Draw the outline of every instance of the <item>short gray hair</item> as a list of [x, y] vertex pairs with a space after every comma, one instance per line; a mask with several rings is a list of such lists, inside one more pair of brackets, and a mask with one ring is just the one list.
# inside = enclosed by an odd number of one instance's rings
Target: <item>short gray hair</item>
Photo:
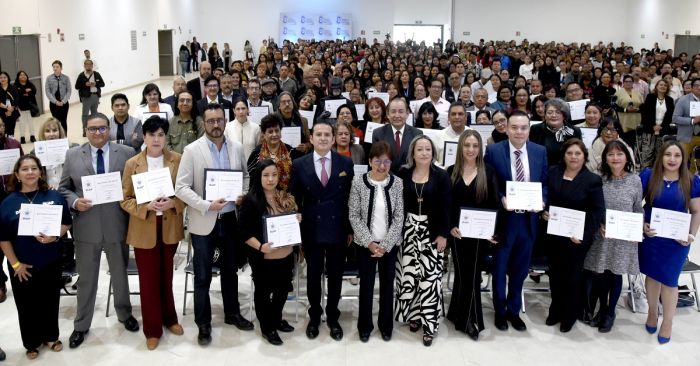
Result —
[[564, 122], [570, 121], [570, 108], [566, 102], [559, 98], [553, 98], [546, 101], [544, 105], [545, 113], [550, 106], [554, 107], [557, 110], [561, 112], [564, 116]]

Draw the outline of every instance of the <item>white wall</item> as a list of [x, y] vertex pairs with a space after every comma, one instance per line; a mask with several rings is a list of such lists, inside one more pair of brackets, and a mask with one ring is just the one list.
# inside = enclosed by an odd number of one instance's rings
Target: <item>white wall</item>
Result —
[[649, 48], [653, 46], [654, 42], [659, 42], [660, 47], [666, 49], [674, 47], [674, 34], [684, 35], [688, 29], [694, 36], [700, 34], [700, 0], [628, 0], [629, 18], [628, 43], [637, 49], [644, 47]]

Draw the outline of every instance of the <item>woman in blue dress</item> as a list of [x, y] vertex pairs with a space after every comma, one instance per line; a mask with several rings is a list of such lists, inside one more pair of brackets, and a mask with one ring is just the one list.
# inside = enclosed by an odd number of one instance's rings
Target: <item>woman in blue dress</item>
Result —
[[[659, 155], [652, 169], [646, 169], [640, 174], [646, 203], [644, 207], [645, 222], [644, 227], [645, 238], [639, 248], [639, 257], [640, 271], [646, 275], [646, 287], [649, 310], [645, 326], [650, 335], [657, 331], [659, 297], [663, 307], [663, 321], [659, 330], [658, 341], [662, 344], [670, 342], [673, 317], [675, 312], [678, 298], [678, 278], [689, 252], [690, 245], [695, 239], [694, 235], [697, 231], [700, 224], [700, 178], [690, 175], [684, 150], [678, 142], [673, 141], [664, 144], [659, 151]], [[682, 212], [689, 212], [692, 216], [688, 237], [684, 240], [675, 240], [656, 236], [656, 231], [651, 229], [649, 225], [652, 207]]]

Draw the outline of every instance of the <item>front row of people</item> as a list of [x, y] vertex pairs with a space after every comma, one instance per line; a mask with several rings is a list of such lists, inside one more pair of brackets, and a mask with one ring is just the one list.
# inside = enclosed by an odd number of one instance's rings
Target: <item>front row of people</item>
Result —
[[[367, 342], [373, 329], [372, 310], [374, 284], [378, 266], [380, 288], [379, 329], [383, 340], [391, 340], [394, 320], [407, 324], [412, 332], [423, 330], [422, 344], [431, 346], [444, 310], [442, 296], [443, 252], [449, 245], [455, 261], [455, 283], [447, 318], [475, 341], [484, 327], [479, 288], [485, 252], [492, 252], [493, 296], [496, 329], [527, 329], [520, 317], [522, 285], [527, 272], [540, 217], [549, 221], [549, 205], [587, 212], [583, 238], [546, 236], [550, 271], [552, 303], [545, 323], [567, 333], [579, 317], [603, 332], [612, 329], [623, 273], [645, 273], [650, 308], [645, 329], [656, 333], [659, 298], [665, 310], [658, 336], [660, 344], [670, 341], [680, 271], [700, 222], [700, 179], [689, 175], [683, 148], [674, 142], [664, 144], [653, 169], [634, 175], [628, 150], [617, 141], [608, 142], [602, 155], [602, 178], [586, 170], [587, 149], [579, 139], [569, 139], [562, 147], [561, 164], [548, 169], [545, 148], [528, 141], [529, 117], [516, 111], [507, 119], [507, 140], [487, 146], [485, 155], [481, 135], [468, 129], [459, 138], [455, 164], [446, 171], [436, 166], [436, 147], [427, 136], [416, 136], [410, 143], [406, 164], [394, 175], [391, 170], [395, 150], [387, 142], [375, 142], [368, 153], [369, 172], [355, 177], [352, 161], [332, 150], [334, 126], [319, 120], [312, 129], [313, 152], [294, 160], [288, 192], [280, 183], [285, 172], [270, 159], [260, 159], [249, 176], [241, 144], [224, 138], [225, 119], [222, 107], [212, 103], [203, 112], [205, 135], [186, 147], [182, 156], [165, 148], [169, 123], [154, 117], [143, 122], [145, 149], [137, 155], [132, 148], [108, 142], [108, 118], [98, 114], [87, 121], [88, 143], [68, 150], [58, 191], [50, 190], [40, 161], [32, 155], [21, 156], [14, 168], [7, 197], [0, 207], [0, 244], [8, 259], [23, 341], [29, 358], [36, 358], [42, 343], [57, 352], [63, 348], [58, 336], [61, 243], [56, 236], [17, 236], [21, 203], [63, 205], [61, 236], [72, 226], [78, 267], [78, 308], [69, 347], [79, 347], [89, 331], [94, 308], [101, 251], [106, 251], [119, 321], [130, 331], [137, 331], [140, 325], [132, 315], [125, 269], [128, 258], [127, 243], [134, 248], [139, 275], [143, 323], [148, 349], [156, 349], [164, 327], [177, 336], [184, 333], [174, 309], [172, 286], [174, 249], [183, 236], [183, 213], [187, 206], [194, 253], [195, 322], [199, 328], [198, 344], [211, 343], [211, 308], [209, 298], [213, 257], [218, 253], [225, 321], [243, 330], [253, 330], [253, 324], [241, 316], [237, 295], [238, 239], [245, 244], [255, 286], [254, 300], [263, 338], [274, 345], [283, 343], [277, 331], [290, 332], [295, 329], [281, 317], [294, 269], [294, 251], [288, 247], [277, 248], [263, 239], [262, 216], [298, 212], [308, 276], [309, 320], [305, 335], [315, 339], [325, 309], [331, 337], [339, 341], [343, 336], [338, 310], [346, 245], [359, 245], [360, 312], [357, 324], [360, 340]], [[646, 198], [644, 240], [641, 244], [605, 238], [605, 208], [640, 213], [642, 197]], [[244, 193], [234, 201], [204, 199], [205, 168], [242, 170]], [[649, 225], [651, 207], [692, 213], [692, 221], [687, 240], [658, 239]], [[124, 196], [121, 202], [96, 205], [84, 197], [82, 176], [120, 171]], [[176, 195], [137, 204], [132, 181], [132, 175], [168, 167]], [[463, 238], [459, 228], [460, 208], [497, 210], [495, 235], [489, 240]], [[542, 182], [542, 212], [511, 210], [505, 197], [507, 181]], [[593, 277], [594, 296], [582, 298], [585, 276]], [[321, 307], [321, 282], [325, 273], [329, 282], [326, 308]]]

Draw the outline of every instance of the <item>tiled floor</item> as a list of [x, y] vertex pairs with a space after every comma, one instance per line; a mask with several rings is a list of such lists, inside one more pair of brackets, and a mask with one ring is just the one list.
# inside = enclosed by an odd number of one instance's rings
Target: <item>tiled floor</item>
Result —
[[[204, 349], [196, 344], [197, 330], [192, 316], [193, 301], [190, 295], [187, 303], [188, 315], [180, 318], [186, 333], [181, 337], [165, 334], [157, 351], [147, 351], [143, 333], [128, 333], [118, 322], [114, 313], [107, 319], [104, 314], [107, 298], [107, 265], [103, 263], [93, 324], [85, 343], [77, 350], [68, 349], [67, 345], [75, 312], [75, 297], [62, 297], [59, 317], [61, 338], [66, 346], [64, 351], [54, 354], [43, 348], [38, 360], [26, 361], [20, 338], [15, 307], [11, 289], [7, 301], [0, 305], [0, 346], [8, 353], [7, 365], [131, 365], [254, 365], [441, 365], [586, 365], [700, 365], [700, 315], [694, 307], [678, 309], [672, 342], [661, 347], [654, 336], [646, 334], [643, 327], [646, 315], [633, 313], [620, 304], [616, 323], [612, 332], [602, 335], [594, 329], [579, 323], [566, 336], [559, 333], [557, 328], [543, 325], [550, 298], [546, 294], [526, 295], [527, 313], [523, 316], [529, 330], [525, 332], [498, 332], [493, 325], [493, 314], [490, 295], [483, 295], [486, 328], [478, 342], [473, 342], [465, 335], [455, 331], [450, 322], [442, 321], [439, 334], [431, 348], [422, 347], [419, 334], [410, 333], [405, 325], [396, 324], [392, 342], [383, 342], [376, 332], [367, 344], [360, 343], [356, 330], [357, 304], [353, 301], [341, 301], [341, 324], [345, 331], [345, 338], [339, 343], [331, 339], [325, 326], [317, 339], [312, 341], [304, 337], [305, 317], [303, 304], [299, 313], [299, 320], [294, 323], [294, 302], [287, 303], [286, 317], [298, 329], [292, 334], [281, 334], [286, 343], [281, 347], [270, 346], [260, 336], [258, 331], [245, 333], [223, 323], [219, 281], [214, 279], [211, 293], [213, 306], [213, 343]], [[174, 286], [176, 307], [181, 311], [185, 276], [183, 270], [183, 257], [178, 257], [179, 267], [175, 272]], [[72, 142], [84, 142], [80, 134], [80, 105], [71, 105], [69, 137]], [[245, 316], [251, 317], [248, 311], [250, 278], [247, 272], [239, 277], [241, 305]], [[133, 109], [140, 98], [141, 86], [125, 90]], [[171, 79], [162, 79], [158, 81], [164, 96], [171, 94]], [[109, 95], [104, 95], [99, 110], [110, 116]], [[133, 296], [134, 314], [141, 322], [138, 296]], [[356, 292], [358, 288], [345, 281], [345, 292]], [[698, 249], [691, 249], [691, 257], [697, 262], [700, 256]], [[133, 290], [138, 287], [136, 276], [130, 280]], [[446, 289], [446, 301], [450, 294]], [[689, 282], [687, 277], [680, 282]]]

